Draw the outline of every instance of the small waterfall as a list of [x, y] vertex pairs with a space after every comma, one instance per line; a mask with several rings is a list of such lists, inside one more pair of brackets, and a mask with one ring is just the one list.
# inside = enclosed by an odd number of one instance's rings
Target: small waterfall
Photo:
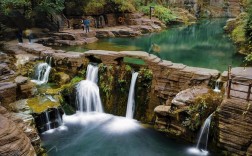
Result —
[[137, 79], [138, 73], [139, 72], [134, 72], [133, 74], [132, 72], [132, 77], [131, 82], [130, 89], [128, 97], [127, 107], [126, 118], [130, 118], [133, 119], [134, 112], [135, 108], [135, 102], [134, 98], [135, 94], [134, 91], [135, 93], [135, 84]]
[[221, 80], [219, 78], [217, 81], [216, 79], [215, 86], [215, 87], [213, 91], [216, 92], [221, 92], [220, 88], [220, 84]]
[[86, 80], [92, 81], [93, 82], [97, 84], [98, 80], [98, 66], [96, 66], [89, 64], [87, 68], [87, 73]]
[[49, 78], [49, 76], [51, 69], [51, 65], [52, 57], [46, 57], [45, 61], [47, 62], [43, 63], [39, 63], [36, 69], [35, 75], [36, 73], [37, 80], [34, 80], [32, 81], [40, 85], [41, 84], [47, 83]]
[[59, 126], [62, 125], [63, 122], [61, 117], [60, 114], [59, 110], [57, 109], [56, 108], [57, 115], [57, 119]]
[[86, 80], [83, 80], [79, 82], [76, 88], [77, 92], [76, 99], [77, 97], [76, 104], [77, 106], [79, 111], [86, 112], [96, 111], [97, 112], [103, 112], [103, 110], [99, 92], [99, 87], [97, 86], [98, 78], [98, 67], [93, 65], [89, 64], [87, 68], [87, 73]]
[[198, 139], [196, 148], [200, 150], [204, 150], [207, 151], [208, 138], [209, 132], [211, 121], [212, 113], [205, 121], [201, 129], [199, 138]]
[[46, 118], [46, 122], [47, 130], [50, 130], [51, 128], [50, 122], [51, 124], [49, 116], [48, 111], [45, 111]]
[[208, 155], [207, 147], [208, 143], [209, 132], [211, 121], [212, 113], [205, 121], [202, 127], [201, 126], [200, 134], [198, 138], [196, 147], [192, 148], [191, 148], [187, 151], [192, 154], [204, 156]]

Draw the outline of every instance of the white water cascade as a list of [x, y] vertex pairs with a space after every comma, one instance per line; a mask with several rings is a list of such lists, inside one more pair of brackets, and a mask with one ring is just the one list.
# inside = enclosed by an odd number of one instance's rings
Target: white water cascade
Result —
[[36, 73], [37, 80], [31, 80], [34, 82], [39, 85], [43, 84], [48, 82], [49, 75], [51, 70], [51, 65], [52, 57], [46, 57], [45, 62], [46, 63], [39, 63], [36, 69], [35, 75]]
[[221, 92], [220, 88], [220, 84], [221, 80], [219, 78], [217, 81], [216, 79], [215, 86], [215, 87], [213, 91], [216, 92]]
[[133, 119], [135, 107], [135, 102], [134, 98], [135, 94], [135, 84], [137, 79], [138, 73], [139, 72], [134, 72], [133, 74], [132, 72], [132, 77], [131, 81], [130, 90], [129, 92], [127, 105], [126, 118], [130, 118]]
[[211, 122], [212, 114], [205, 120], [205, 121], [200, 131], [200, 134], [198, 138], [196, 148], [193, 148], [189, 149], [189, 152], [194, 154], [201, 155], [208, 155], [207, 147], [208, 143], [209, 131]]
[[51, 128], [50, 122], [51, 124], [49, 116], [48, 111], [45, 111], [46, 118], [46, 122], [47, 130], [50, 130]]
[[57, 119], [59, 126], [63, 124], [62, 117], [61, 119], [60, 113], [58, 109], [56, 109], [57, 115]]
[[99, 87], [97, 86], [98, 78], [98, 67], [93, 65], [89, 64], [87, 68], [87, 73], [86, 80], [83, 80], [79, 82], [76, 89], [77, 93], [76, 98], [76, 104], [78, 108], [79, 111], [84, 112], [90, 112], [94, 111], [99, 112], [103, 112], [103, 110], [99, 92]]

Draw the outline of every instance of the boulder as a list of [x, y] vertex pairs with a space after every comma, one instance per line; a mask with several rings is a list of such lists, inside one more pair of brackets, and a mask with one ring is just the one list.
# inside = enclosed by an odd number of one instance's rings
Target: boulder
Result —
[[1, 115], [0, 116], [0, 155], [36, 155], [35, 152], [34, 148], [32, 146], [28, 137], [11, 121], [5, 117]]
[[162, 116], [167, 116], [169, 111], [170, 111], [171, 106], [160, 105], [158, 106], [154, 109], [154, 111], [155, 113]]
[[205, 86], [200, 86], [196, 87], [193, 87], [182, 91], [178, 93], [172, 101], [172, 104], [179, 107], [191, 105], [189, 104], [193, 104], [193, 102], [197, 96], [201, 96], [200, 95], [208, 93], [209, 90], [210, 89]]
[[62, 85], [68, 83], [70, 80], [70, 76], [67, 74], [63, 72], [59, 72], [55, 74], [55, 76], [54, 80], [57, 84]]
[[15, 101], [16, 101], [16, 96], [17, 98], [16, 91], [17, 87], [16, 83], [8, 82], [2, 82], [4, 83], [0, 83], [0, 101], [2, 104], [3, 105], [7, 106], [9, 104]]
[[26, 82], [30, 79], [27, 77], [19, 76], [15, 78], [15, 82], [17, 85], [21, 85], [25, 83], [28, 83]]
[[110, 31], [96, 31], [96, 37], [99, 38], [104, 38], [111, 37], [115, 37], [115, 35]]

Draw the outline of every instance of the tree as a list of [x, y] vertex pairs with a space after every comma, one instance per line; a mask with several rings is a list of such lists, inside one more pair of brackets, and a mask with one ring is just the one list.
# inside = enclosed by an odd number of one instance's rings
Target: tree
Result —
[[89, 0], [84, 8], [84, 12], [88, 14], [100, 14], [106, 12], [132, 12], [136, 10], [136, 5], [137, 7], [140, 1], [138, 0], [126, 0], [128, 1], [122, 0]]
[[64, 8], [64, 0], [1, 0], [0, 5], [0, 9], [3, 14], [7, 15], [11, 13], [12, 11], [17, 10], [23, 10], [26, 17], [29, 18], [34, 14], [38, 13], [38, 12], [57, 13], [63, 10]]

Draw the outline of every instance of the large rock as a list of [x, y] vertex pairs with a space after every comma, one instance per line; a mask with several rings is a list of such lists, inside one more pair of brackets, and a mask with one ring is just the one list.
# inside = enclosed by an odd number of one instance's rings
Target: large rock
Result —
[[193, 87], [182, 91], [178, 93], [174, 99], [172, 100], [172, 104], [173, 104], [179, 107], [186, 106], [192, 104], [196, 97], [207, 93], [209, 90], [210, 89], [204, 86], [199, 86], [197, 87]]
[[160, 115], [163, 116], [167, 116], [169, 111], [170, 111], [171, 106], [170, 106], [161, 105], [157, 106], [154, 110], [155, 113]]
[[17, 85], [17, 94], [19, 95], [17, 95], [19, 99], [24, 98], [22, 99], [27, 98], [34, 96], [37, 91], [36, 86], [35, 84], [30, 81], [28, 77], [27, 77], [20, 76], [16, 77], [15, 81]]
[[25, 134], [21, 126], [20, 128], [17, 123], [13, 122], [13, 121], [7, 117], [11, 117], [10, 116], [3, 107], [0, 106], [0, 155], [7, 156], [11, 155], [30, 156], [35, 156], [36, 154], [34, 149], [32, 145], [31, 144], [30, 140]]
[[57, 73], [56, 72], [54, 80], [57, 84], [62, 85], [68, 83], [70, 80], [70, 76], [68, 74], [61, 72]]
[[16, 96], [17, 98], [16, 91], [17, 87], [16, 83], [8, 82], [3, 82], [5, 83], [0, 83], [0, 102], [3, 104], [1, 105], [9, 106], [7, 105], [13, 102], [16, 101]]
[[20, 100], [10, 104], [9, 106], [10, 110], [15, 111], [13, 112], [8, 112], [4, 107], [0, 107], [0, 114], [1, 114], [14, 122], [25, 134], [30, 140], [37, 154], [41, 152], [41, 141], [39, 135], [35, 126], [35, 120], [31, 114], [32, 114], [32, 112], [30, 108], [27, 104], [27, 99], [23, 99], [25, 100]]

